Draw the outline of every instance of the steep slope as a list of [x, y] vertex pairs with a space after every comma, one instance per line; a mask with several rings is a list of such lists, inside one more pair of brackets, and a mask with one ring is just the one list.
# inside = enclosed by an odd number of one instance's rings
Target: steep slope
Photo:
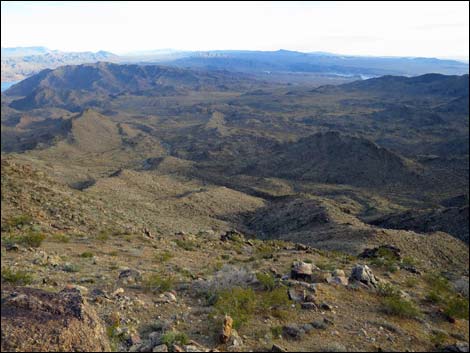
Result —
[[441, 209], [429, 210], [410, 210], [403, 213], [388, 215], [372, 221], [371, 224], [379, 226], [383, 228], [400, 229], [404, 229], [411, 230], [422, 233], [426, 233], [438, 231], [442, 231], [448, 233], [469, 244], [469, 205], [461, 207], [453, 207]]
[[276, 150], [272, 152], [271, 158], [260, 162], [254, 167], [254, 171], [263, 175], [272, 175], [300, 180], [313, 181], [322, 183], [347, 184], [359, 186], [383, 186], [389, 184], [406, 184], [417, 183], [420, 179], [419, 166], [388, 150], [380, 147], [367, 139], [342, 135], [336, 132], [329, 132], [325, 133], [319, 133], [292, 143], [282, 145]]

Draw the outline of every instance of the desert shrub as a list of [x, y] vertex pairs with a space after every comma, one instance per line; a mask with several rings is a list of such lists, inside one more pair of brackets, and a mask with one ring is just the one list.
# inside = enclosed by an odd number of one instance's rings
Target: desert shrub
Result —
[[336, 269], [337, 268], [336, 264], [330, 261], [324, 260], [323, 261], [319, 261], [315, 263], [316, 266], [322, 270], [327, 271], [332, 271]]
[[291, 303], [288, 297], [286, 288], [284, 286], [280, 286], [268, 292], [261, 293], [259, 296], [260, 298], [260, 307], [266, 310], [276, 309], [289, 307]]
[[446, 332], [441, 330], [433, 330], [431, 335], [430, 340], [434, 345], [434, 346], [438, 347], [444, 344], [448, 336]]
[[28, 215], [18, 215], [20, 216], [15, 216], [9, 219], [5, 220], [2, 224], [1, 230], [4, 231], [10, 231], [14, 229], [20, 229], [26, 226], [28, 226], [32, 225], [33, 221], [32, 217]]
[[197, 246], [196, 242], [191, 240], [177, 239], [176, 238], [175, 242], [177, 246], [185, 250], [189, 251], [193, 251]]
[[168, 251], [166, 251], [156, 254], [155, 258], [157, 262], [163, 263], [168, 261], [175, 256], [170, 252]]
[[103, 242], [108, 240], [110, 236], [110, 232], [106, 230], [102, 230], [97, 234], [96, 239]]
[[442, 302], [443, 299], [439, 293], [433, 290], [431, 290], [431, 291], [427, 293], [425, 298], [428, 302], [436, 304]]
[[243, 268], [227, 265], [223, 265], [221, 269], [214, 274], [213, 277], [205, 281], [199, 281], [195, 283], [195, 291], [201, 294], [207, 294], [211, 295], [218, 292], [231, 289], [237, 287], [246, 288], [255, 281], [255, 277], [253, 273]]
[[271, 291], [275, 288], [276, 284], [275, 278], [270, 274], [265, 273], [261, 272], [258, 272], [256, 275], [257, 280], [258, 280], [265, 290]]
[[382, 301], [382, 310], [387, 314], [401, 317], [406, 318], [415, 318], [419, 317], [421, 313], [419, 309], [415, 304], [408, 300], [402, 298], [398, 296], [392, 296], [390, 297], [385, 297]]
[[276, 250], [276, 246], [269, 242], [261, 242], [255, 249], [256, 254], [258, 258], [267, 259], [268, 259], [272, 258], [274, 253]]
[[272, 327], [271, 328], [271, 333], [274, 338], [278, 338], [282, 336], [282, 326], [274, 326]]
[[155, 290], [160, 292], [164, 292], [172, 290], [174, 286], [174, 279], [170, 276], [165, 276], [158, 274], [153, 274], [149, 276], [143, 281], [144, 287], [150, 290]]
[[34, 248], [40, 247], [40, 246], [45, 239], [46, 235], [42, 233], [31, 231], [28, 232], [24, 234], [13, 238], [12, 240], [25, 246], [32, 247], [36, 247]]
[[228, 254], [222, 254], [221, 257], [222, 260], [226, 260], [226, 261], [230, 259], [232, 257]]
[[15, 284], [20, 285], [26, 285], [31, 283], [32, 281], [32, 276], [28, 273], [25, 271], [15, 271], [8, 267], [2, 267], [1, 270], [1, 278], [2, 282], [6, 282]]
[[244, 288], [236, 287], [231, 289], [220, 292], [215, 303], [215, 309], [219, 314], [226, 315], [230, 315], [234, 321], [234, 327], [237, 329], [243, 324], [247, 322], [255, 313], [257, 302], [256, 294], [252, 288]]
[[63, 267], [63, 271], [71, 273], [75, 273], [80, 271], [80, 267], [78, 265], [69, 263], [65, 263]]
[[189, 340], [188, 336], [184, 333], [176, 331], [169, 331], [162, 336], [162, 343], [170, 347], [175, 344], [185, 345], [189, 344]]
[[56, 242], [63, 243], [68, 243], [70, 242], [70, 238], [69, 236], [62, 233], [58, 233], [56, 234], [52, 234], [50, 237], [50, 239]]
[[404, 285], [408, 288], [412, 288], [416, 287], [416, 286], [418, 282], [418, 280], [416, 278], [410, 277], [405, 280]]
[[469, 303], [468, 299], [461, 297], [456, 296], [452, 298], [449, 298], [446, 303], [444, 309], [444, 313], [449, 317], [457, 319], [462, 319], [469, 320]]
[[377, 292], [380, 296], [385, 297], [400, 297], [400, 290], [396, 288], [396, 287], [389, 283], [379, 283], [377, 290]]
[[449, 281], [444, 277], [438, 274], [434, 273], [435, 274], [427, 274], [424, 278], [431, 290], [433, 290], [439, 293], [443, 293], [451, 291], [451, 285]]
[[80, 257], [85, 258], [91, 258], [95, 255], [92, 252], [86, 251], [82, 253], [81, 252]]

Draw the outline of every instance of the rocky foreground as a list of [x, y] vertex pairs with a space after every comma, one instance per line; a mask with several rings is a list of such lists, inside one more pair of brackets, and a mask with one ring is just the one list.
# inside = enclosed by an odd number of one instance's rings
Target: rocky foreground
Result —
[[404, 258], [399, 248], [387, 245], [366, 250], [356, 256], [321, 251], [299, 244], [248, 239], [234, 230], [220, 234], [208, 230], [196, 235], [182, 233], [159, 239], [147, 230], [139, 235], [112, 235], [105, 239], [51, 237], [37, 243], [11, 238], [2, 242], [2, 351], [137, 351], [141, 352], [250, 351], [419, 351], [468, 351], [468, 274], [448, 273], [446, 278]]

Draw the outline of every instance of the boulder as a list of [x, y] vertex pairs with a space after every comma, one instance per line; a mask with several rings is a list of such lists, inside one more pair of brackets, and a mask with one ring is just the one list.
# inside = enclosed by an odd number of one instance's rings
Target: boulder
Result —
[[369, 287], [377, 287], [378, 283], [377, 279], [374, 275], [371, 269], [366, 265], [357, 264], [352, 270], [349, 280], [349, 281], [354, 282], [358, 282], [363, 284]]
[[75, 289], [65, 289], [57, 294], [37, 289], [22, 287], [2, 288], [1, 315], [2, 338], [1, 343], [1, 351], [94, 351], [98, 352], [111, 350], [105, 328], [103, 324], [92, 307], [88, 304], [80, 292]]
[[304, 336], [305, 332], [302, 328], [297, 325], [291, 324], [292, 325], [287, 325], [282, 327], [282, 336], [287, 339], [295, 340], [299, 340]]
[[232, 332], [233, 320], [230, 316], [226, 315], [224, 318], [223, 327], [222, 326], [222, 331], [219, 337], [219, 341], [222, 343], [227, 343], [232, 335]]
[[292, 264], [291, 273], [291, 278], [295, 280], [299, 280], [303, 281], [312, 282], [313, 280], [313, 271], [318, 269], [317, 268], [317, 267], [310, 263], [308, 263], [300, 261], [296, 261]]
[[127, 269], [122, 271], [121, 271], [119, 275], [119, 281], [120, 281], [125, 284], [132, 284], [136, 283], [142, 279], [142, 276], [140, 272], [136, 270], [132, 269]]
[[245, 239], [244, 235], [240, 233], [235, 230], [230, 230], [223, 234], [221, 235], [220, 240], [223, 241], [245, 241]]
[[469, 344], [466, 342], [458, 342], [454, 344], [446, 346], [442, 348], [442, 352], [469, 352]]

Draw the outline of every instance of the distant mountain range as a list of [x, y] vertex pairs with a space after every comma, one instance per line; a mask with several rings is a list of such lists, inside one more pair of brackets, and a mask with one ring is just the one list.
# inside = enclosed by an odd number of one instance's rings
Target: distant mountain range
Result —
[[118, 60], [118, 56], [108, 52], [103, 51], [93, 52], [65, 52], [54, 50], [50, 50], [43, 47], [27, 47], [23, 48], [1, 48], [1, 78], [2, 82], [18, 81], [33, 75], [45, 69], [53, 69], [64, 65], [88, 63], [92, 63], [100, 61], [108, 61], [112, 62]]
[[242, 72], [268, 79], [281, 80], [291, 82], [313, 82], [320, 77], [334, 77], [342, 79], [338, 84], [354, 79], [361, 79], [387, 75], [417, 76], [427, 73], [438, 73], [452, 75], [459, 75], [468, 73], [469, 69], [468, 63], [452, 60], [444, 60], [431, 58], [354, 56], [339, 55], [321, 52], [305, 53], [285, 50], [269, 51], [223, 50], [211, 51], [181, 51], [166, 49], [135, 52], [120, 56], [104, 51], [94, 52], [65, 52], [39, 47], [25, 47], [23, 48], [2, 48], [2, 82], [17, 81], [32, 75], [46, 68], [55, 68], [63, 65], [89, 63], [104, 61], [126, 63], [142, 63], [146, 64], [157, 63], [173, 66], [189, 68], [197, 68], [209, 70], [227, 70], [235, 72]]

